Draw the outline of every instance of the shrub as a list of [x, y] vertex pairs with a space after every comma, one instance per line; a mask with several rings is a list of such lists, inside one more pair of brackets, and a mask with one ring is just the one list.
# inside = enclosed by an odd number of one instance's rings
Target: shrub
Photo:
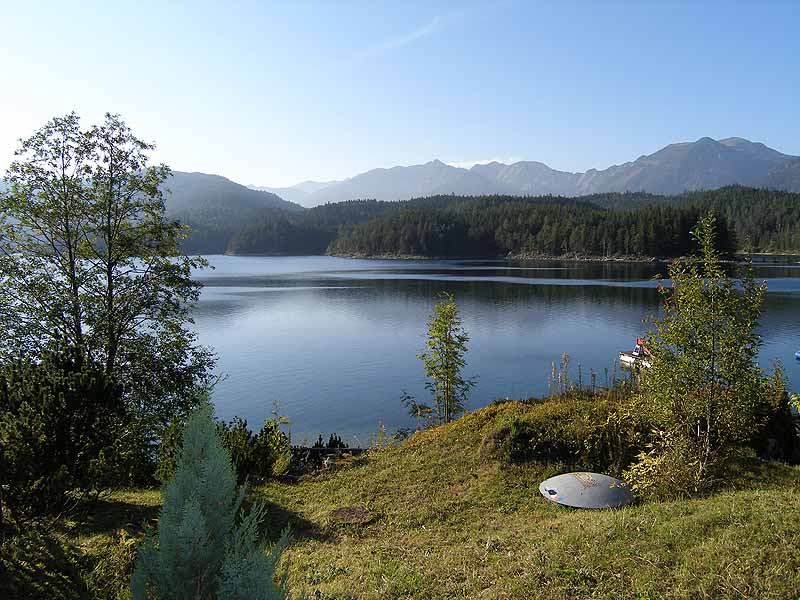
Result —
[[286, 531], [270, 555], [257, 543], [257, 529], [264, 516], [264, 504], [257, 504], [237, 521], [246, 491], [236, 486], [235, 471], [212, 417], [212, 408], [208, 406], [197, 410], [188, 420], [174, 476], [162, 489], [163, 502], [157, 533], [147, 537], [140, 549], [131, 585], [133, 600], [256, 599], [284, 598], [285, 594], [274, 582], [276, 563], [289, 537]]
[[284, 422], [278, 417], [265, 420], [261, 430], [257, 434], [253, 434], [248, 427], [246, 420], [235, 417], [230, 424], [219, 423], [218, 427], [223, 437], [225, 447], [230, 453], [237, 470], [237, 481], [241, 485], [247, 481], [260, 483], [275, 476], [285, 474], [288, 469], [291, 457], [290, 441], [287, 435], [280, 430], [280, 425]]
[[778, 401], [778, 408], [774, 412], [763, 416], [764, 426], [756, 432], [751, 440], [750, 445], [760, 457], [794, 463], [800, 463], [800, 416], [793, 414], [791, 397], [786, 394], [783, 399]]
[[[626, 475], [637, 491], [692, 493], [711, 487], [721, 480], [730, 462], [741, 454], [742, 450], [763, 435], [765, 427], [786, 403], [785, 383], [779, 368], [772, 378], [767, 378], [756, 362], [761, 341], [756, 332], [765, 286], [755, 283], [751, 272], [744, 272], [736, 282], [725, 272], [715, 247], [715, 221], [711, 214], [702, 219], [693, 233], [701, 249], [700, 257], [672, 263], [669, 268], [671, 288], [660, 287], [665, 298], [663, 317], [655, 322], [655, 331], [648, 337], [648, 345], [653, 354], [652, 367], [642, 371], [641, 413], [653, 422], [654, 433], [650, 450], [641, 454], [639, 464]], [[686, 469], [682, 475], [675, 471], [680, 468]], [[665, 468], [672, 474], [665, 478]]]
[[0, 369], [0, 500], [3, 506], [10, 508], [13, 518], [20, 519], [62, 512], [82, 496], [108, 485], [115, 473], [117, 435], [123, 423], [125, 412], [120, 389], [79, 347], [45, 352], [39, 362], [20, 360], [7, 364]]
[[[217, 422], [216, 427], [224, 446], [230, 454], [237, 473], [237, 484], [242, 485], [247, 481], [254, 483], [260, 483], [273, 477], [285, 474], [288, 470], [291, 459], [291, 450], [289, 437], [279, 429], [286, 421], [284, 417], [276, 416], [266, 420], [258, 433], [254, 434], [249, 428], [246, 420], [236, 417], [229, 423]], [[164, 432], [159, 449], [159, 463], [156, 476], [162, 481], [170, 479], [174, 473], [177, 458], [182, 442], [184, 423], [176, 420]]]
[[618, 474], [632, 462], [644, 446], [647, 427], [633, 416], [627, 403], [608, 400], [601, 394], [584, 393], [580, 399], [569, 395], [552, 397], [542, 401], [537, 401], [523, 412], [513, 415], [484, 441], [488, 451], [503, 460], [512, 463], [535, 461], [557, 463], [577, 469], [602, 471]]

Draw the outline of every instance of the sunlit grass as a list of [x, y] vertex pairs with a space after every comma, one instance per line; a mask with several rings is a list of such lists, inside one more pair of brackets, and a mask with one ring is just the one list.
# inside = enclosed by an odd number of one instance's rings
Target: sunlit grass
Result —
[[[696, 499], [641, 504], [620, 510], [576, 511], [550, 504], [538, 495], [538, 482], [564, 468], [557, 465], [506, 465], [485, 451], [485, 437], [512, 414], [535, 410], [534, 406], [511, 402], [479, 410], [450, 425], [417, 434], [402, 445], [360, 457], [331, 473], [297, 483], [274, 482], [253, 491], [269, 503], [270, 519], [266, 534], [273, 539], [286, 522], [293, 523], [294, 539], [283, 561], [292, 598], [362, 599], [511, 598], [762, 598], [791, 599], [800, 597], [800, 468], [770, 462], [743, 466], [724, 490]], [[89, 558], [114, 541], [121, 527], [134, 535], [157, 516], [160, 499], [158, 490], [117, 491], [68, 528], [70, 537]], [[342, 525], [329, 518], [333, 509], [357, 505], [365, 506], [374, 518], [367, 525]]]
[[[498, 420], [511, 412], [531, 410], [527, 405], [511, 403], [480, 410], [451, 425], [413, 436], [404, 446], [380, 452], [332, 475], [294, 485], [273, 483], [257, 491], [297, 527], [296, 536], [286, 558], [289, 585], [295, 596], [319, 592], [323, 598], [383, 599], [388, 598], [704, 598], [796, 598], [800, 593], [800, 469], [776, 464], [762, 465], [758, 471], [742, 472], [730, 489], [699, 499], [644, 504], [614, 511], [574, 511], [549, 504], [538, 495], [538, 483], [559, 467], [533, 464], [510, 468], [481, 454], [482, 440]], [[331, 522], [328, 515], [335, 507], [364, 504], [377, 518], [367, 525], [342, 525]]]

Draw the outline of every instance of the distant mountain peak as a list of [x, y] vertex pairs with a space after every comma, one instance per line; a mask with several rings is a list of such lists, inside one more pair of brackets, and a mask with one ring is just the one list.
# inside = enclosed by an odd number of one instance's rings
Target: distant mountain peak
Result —
[[467, 169], [445, 163], [437, 158], [422, 164], [370, 170], [342, 181], [327, 183], [315, 189], [305, 189], [303, 196], [295, 196], [291, 190], [304, 184], [285, 189], [286, 195], [281, 194], [281, 189], [269, 188], [280, 196], [308, 206], [353, 199], [397, 200], [430, 195], [454, 193], [464, 195], [498, 194], [575, 196], [596, 193], [632, 191], [645, 191], [662, 194], [673, 194], [696, 189], [712, 189], [732, 184], [759, 186], [794, 186], [796, 165], [782, 170], [782, 165], [796, 158], [742, 137], [730, 137], [719, 140], [704, 136], [694, 141], [672, 143], [649, 155], [643, 155], [634, 160], [602, 169], [593, 168], [581, 173], [558, 171], [539, 161], [519, 161], [508, 164], [496, 160], [486, 163], [477, 163]]
[[721, 143], [728, 146], [733, 146], [745, 144], [755, 144], [764, 145], [759, 142], [753, 142], [741, 137], [731, 137], [718, 140]]

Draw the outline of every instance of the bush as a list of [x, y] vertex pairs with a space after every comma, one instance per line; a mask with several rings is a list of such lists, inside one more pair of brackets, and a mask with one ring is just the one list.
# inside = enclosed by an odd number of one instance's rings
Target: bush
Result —
[[235, 417], [230, 424], [219, 423], [218, 429], [222, 435], [224, 445], [230, 453], [237, 472], [237, 483], [242, 486], [246, 481], [253, 483], [260, 483], [273, 477], [285, 474], [288, 469], [291, 457], [290, 438], [279, 429], [283, 421], [278, 418], [266, 419], [261, 429], [257, 434], [253, 434], [248, 427], [246, 420]]
[[[288, 470], [291, 459], [291, 450], [289, 437], [279, 429], [286, 422], [284, 417], [276, 416], [266, 420], [258, 433], [254, 434], [249, 428], [246, 420], [236, 417], [229, 423], [217, 422], [216, 427], [224, 446], [230, 454], [237, 473], [237, 484], [242, 486], [245, 482], [260, 483], [273, 477], [285, 474]], [[176, 420], [164, 433], [159, 449], [159, 463], [156, 476], [162, 481], [168, 480], [174, 473], [177, 456], [182, 443], [184, 423]]]
[[243, 488], [237, 489], [234, 469], [229, 455], [224, 449], [221, 436], [212, 418], [212, 408], [208, 406], [198, 410], [189, 418], [183, 437], [183, 446], [178, 458], [174, 476], [162, 489], [163, 502], [157, 534], [148, 536], [140, 549], [131, 585], [132, 596], [136, 600], [242, 599], [257, 598], [266, 600], [284, 598], [285, 594], [274, 582], [276, 564], [282, 549], [288, 541], [288, 532], [284, 533], [276, 548], [268, 556], [257, 540], [257, 529], [264, 516], [264, 504], [257, 503], [247, 515], [239, 516], [245, 493]]
[[326, 444], [323, 440], [322, 434], [319, 435], [318, 439], [311, 448], [328, 449], [348, 449], [349, 447], [347, 443], [345, 443], [339, 435], [335, 433], [331, 433]]
[[641, 454], [639, 464], [626, 474], [635, 490], [662, 495], [666, 493], [695, 493], [711, 488], [725, 478], [733, 461], [760, 439], [768, 445], [767, 427], [781, 425], [776, 419], [788, 403], [782, 371], [778, 365], [772, 377], [767, 377], [756, 361], [762, 340], [756, 332], [766, 286], [755, 282], [752, 271], [744, 270], [735, 281], [724, 269], [715, 246], [715, 221], [712, 214], [702, 218], [693, 234], [700, 245], [700, 257], [672, 263], [669, 267], [670, 287], [659, 286], [664, 299], [662, 317], [654, 322], [655, 330], [648, 336], [648, 346], [652, 353], [652, 367], [641, 371], [642, 392], [638, 408], [653, 425], [653, 439], [648, 451]]
[[773, 414], [766, 415], [766, 421], [764, 427], [758, 431], [749, 444], [760, 457], [788, 462], [796, 464], [800, 462], [800, 417], [792, 412], [791, 400], [787, 395]]
[[125, 412], [120, 388], [77, 347], [46, 352], [38, 363], [22, 359], [0, 367], [0, 500], [16, 520], [62, 512], [88, 493], [109, 486], [115, 475], [117, 434], [123, 425]]
[[560, 464], [579, 470], [593, 470], [619, 474], [632, 462], [645, 445], [647, 427], [633, 416], [627, 403], [605, 399], [602, 394], [591, 394], [587, 392], [580, 398], [568, 395], [552, 397], [535, 403], [522, 413], [513, 415], [498, 429], [493, 432], [484, 442], [489, 452], [507, 462], [514, 463], [537, 461]]

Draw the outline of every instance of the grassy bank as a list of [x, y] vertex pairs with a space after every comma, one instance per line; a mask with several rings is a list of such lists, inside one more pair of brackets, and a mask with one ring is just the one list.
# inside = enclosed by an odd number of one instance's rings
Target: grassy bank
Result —
[[[526, 418], [548, 406], [509, 402], [472, 412], [455, 423], [417, 434], [400, 446], [359, 457], [329, 473], [295, 483], [271, 483], [253, 490], [270, 504], [270, 538], [287, 522], [292, 522], [296, 534], [284, 561], [293, 598], [361, 599], [498, 598], [797, 598], [800, 592], [800, 468], [776, 463], [751, 463], [732, 476], [721, 491], [703, 498], [645, 503], [617, 511], [574, 511], [548, 503], [539, 496], [538, 483], [544, 478], [563, 471], [567, 465], [531, 462], [514, 466], [491, 451], [497, 430], [513, 416]], [[135, 535], [143, 522], [156, 518], [160, 496], [153, 490], [117, 492], [99, 503], [90, 514], [63, 529], [90, 565], [125, 541], [117, 532], [123, 528]], [[350, 506], [365, 506], [372, 520], [365, 524], [338, 524], [330, 512]]]
[[[721, 597], [796, 598], [800, 592], [800, 468], [773, 463], [739, 473], [726, 490], [704, 498], [645, 504], [615, 511], [574, 511], [547, 503], [538, 493], [539, 481], [561, 471], [561, 465], [509, 466], [486, 456], [486, 440], [509, 415], [538, 410], [535, 406], [511, 403], [481, 409], [448, 426], [415, 435], [407, 443], [331, 475], [296, 485], [272, 484], [258, 490], [281, 514], [292, 514], [300, 530], [287, 555], [291, 590], [312, 595], [318, 589], [323, 598], [598, 598], [686, 598]], [[349, 505], [365, 505], [376, 518], [366, 525], [338, 525], [331, 521], [330, 510]]]

